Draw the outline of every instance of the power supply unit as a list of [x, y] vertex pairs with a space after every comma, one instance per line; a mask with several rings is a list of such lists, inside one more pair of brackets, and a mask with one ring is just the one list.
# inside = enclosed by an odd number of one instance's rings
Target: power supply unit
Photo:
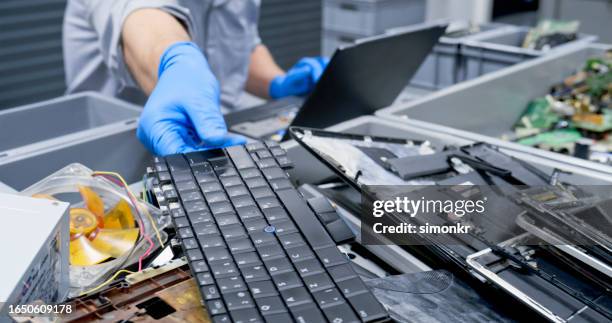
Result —
[[67, 295], [69, 287], [69, 204], [64, 202], [33, 198], [15, 195], [0, 194], [0, 264], [0, 322], [10, 321], [9, 312], [17, 306], [30, 304], [35, 301], [41, 301], [48, 306], [62, 302]]

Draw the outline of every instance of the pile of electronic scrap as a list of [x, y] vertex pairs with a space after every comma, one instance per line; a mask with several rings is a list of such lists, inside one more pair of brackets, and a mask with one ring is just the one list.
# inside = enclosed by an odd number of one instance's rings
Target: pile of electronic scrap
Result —
[[608, 51], [605, 56], [588, 59], [583, 69], [568, 77], [561, 83], [553, 86], [549, 94], [542, 98], [538, 98], [530, 102], [526, 110], [515, 125], [513, 134], [504, 138], [526, 145], [571, 155], [612, 165], [612, 51]]

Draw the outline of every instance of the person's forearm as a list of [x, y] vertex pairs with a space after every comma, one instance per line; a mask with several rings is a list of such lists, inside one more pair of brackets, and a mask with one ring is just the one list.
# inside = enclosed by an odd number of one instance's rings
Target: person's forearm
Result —
[[190, 37], [187, 31], [175, 17], [159, 9], [140, 9], [130, 14], [125, 20], [122, 31], [122, 37], [123, 53], [126, 64], [132, 75], [144, 92], [148, 95], [151, 93], [157, 82], [160, 58], [164, 51], [171, 45], [177, 42], [184, 41], [190, 41]]
[[270, 82], [277, 76], [284, 74], [284, 71], [277, 65], [268, 49], [263, 45], [258, 45], [252, 52], [250, 61], [248, 78], [247, 81], [246, 88], [248, 92], [262, 98], [269, 98], [269, 90]]

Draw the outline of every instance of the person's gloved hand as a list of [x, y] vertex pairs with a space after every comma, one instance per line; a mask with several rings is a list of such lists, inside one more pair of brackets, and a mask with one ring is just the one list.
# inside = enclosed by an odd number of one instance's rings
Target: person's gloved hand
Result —
[[269, 91], [270, 98], [277, 99], [289, 96], [298, 96], [305, 95], [312, 91], [316, 83], [322, 74], [330, 59], [323, 57], [314, 57], [312, 58], [304, 58], [297, 62], [285, 75], [281, 75], [274, 78], [270, 84]]
[[200, 49], [192, 42], [180, 42], [172, 45], [166, 49], [161, 58], [158, 73], [158, 81], [146, 104], [140, 118], [137, 134], [139, 139], [146, 147], [157, 155], [161, 156], [178, 153], [183, 153], [205, 148], [222, 147], [246, 143], [245, 137], [228, 134], [226, 125], [220, 110], [220, 91], [218, 82], [210, 69], [207, 61]]

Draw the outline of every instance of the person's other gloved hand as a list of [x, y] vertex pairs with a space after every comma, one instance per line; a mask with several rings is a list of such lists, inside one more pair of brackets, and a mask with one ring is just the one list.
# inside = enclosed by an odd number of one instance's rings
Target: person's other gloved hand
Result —
[[246, 143], [245, 137], [228, 134], [226, 125], [220, 110], [220, 91], [218, 82], [209, 67], [207, 60], [199, 48], [193, 42], [180, 42], [172, 45], [166, 49], [161, 58], [158, 73], [158, 81], [146, 104], [140, 118], [137, 135], [141, 142], [150, 150], [160, 156], [178, 153], [183, 153], [205, 148], [222, 147]]
[[322, 74], [330, 59], [323, 57], [314, 57], [312, 58], [304, 58], [297, 62], [285, 75], [281, 75], [274, 78], [270, 84], [269, 92], [270, 98], [277, 99], [289, 96], [298, 96], [305, 95], [312, 91], [315, 85]]

